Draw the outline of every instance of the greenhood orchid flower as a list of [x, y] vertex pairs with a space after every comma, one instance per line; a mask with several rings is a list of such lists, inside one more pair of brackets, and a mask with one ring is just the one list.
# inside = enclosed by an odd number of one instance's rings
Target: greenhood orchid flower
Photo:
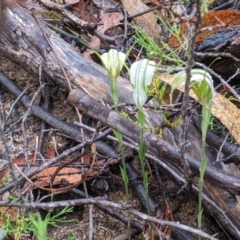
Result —
[[109, 52], [105, 53], [101, 55], [101, 60], [104, 66], [108, 73], [108, 75], [112, 81], [116, 81], [116, 80], [119, 76], [125, 62], [126, 58], [126, 54], [125, 54], [114, 49], [110, 49]]
[[117, 79], [119, 76], [124, 64], [125, 64], [126, 56], [126, 54], [119, 52], [118, 51], [114, 49], [110, 49], [109, 52], [102, 54], [101, 59], [103, 65], [107, 71], [108, 73], [108, 75], [111, 80], [111, 93], [113, 101], [115, 106], [115, 110], [117, 110], [117, 107], [119, 99], [119, 92], [117, 84]]
[[[202, 121], [201, 125], [202, 135], [201, 158], [201, 163], [199, 169], [200, 176], [199, 181], [199, 195], [198, 214], [197, 218], [198, 222], [198, 228], [201, 229], [202, 213], [203, 213], [202, 202], [202, 197], [204, 181], [204, 175], [207, 167], [208, 161], [206, 157], [205, 151], [206, 145], [206, 138], [208, 127], [211, 117], [211, 108], [215, 93], [214, 91], [213, 80], [210, 74], [204, 70], [200, 69], [192, 69], [191, 74], [190, 85], [193, 91], [197, 96], [199, 101], [202, 105]], [[186, 72], [182, 71], [175, 75], [174, 79], [172, 83], [172, 87], [170, 95], [171, 103], [172, 101], [172, 94], [175, 89], [185, 84], [186, 76]]]
[[138, 109], [142, 109], [142, 108], [145, 103], [147, 99], [147, 93], [146, 95], [147, 88], [151, 83], [154, 75], [155, 69], [155, 62], [151, 61], [147, 59], [143, 59], [134, 63], [133, 63], [130, 69], [130, 79], [132, 86], [133, 84], [134, 91], [133, 98], [136, 105]]
[[[200, 69], [192, 69], [191, 72], [190, 86], [198, 98], [199, 102], [204, 105], [206, 106], [211, 104], [215, 94], [214, 89], [213, 82], [212, 78], [210, 74], [204, 70]], [[177, 74], [176, 74], [172, 83], [170, 97], [171, 100], [172, 98], [173, 91], [179, 87], [183, 86], [185, 84], [186, 76], [186, 71], [182, 71]]]

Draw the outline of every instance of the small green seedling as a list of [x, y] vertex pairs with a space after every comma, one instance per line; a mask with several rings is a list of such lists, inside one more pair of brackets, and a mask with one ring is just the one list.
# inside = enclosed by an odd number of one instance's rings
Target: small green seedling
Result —
[[22, 234], [29, 232], [33, 233], [37, 240], [43, 240], [48, 239], [47, 234], [47, 229], [49, 225], [56, 227], [59, 227], [58, 224], [63, 223], [69, 222], [73, 222], [75, 220], [66, 220], [65, 218], [65, 214], [72, 213], [73, 209], [73, 207], [65, 207], [65, 208], [61, 210], [58, 214], [52, 216], [49, 212], [44, 219], [41, 216], [39, 212], [33, 213], [29, 213], [29, 215], [25, 217], [19, 214], [16, 219], [13, 219], [13, 216], [10, 214], [4, 214], [4, 218], [0, 219], [5, 222], [5, 226], [0, 229], [0, 232], [2, 232], [6, 235], [14, 236], [14, 240], [15, 238], [17, 240], [22, 239]]

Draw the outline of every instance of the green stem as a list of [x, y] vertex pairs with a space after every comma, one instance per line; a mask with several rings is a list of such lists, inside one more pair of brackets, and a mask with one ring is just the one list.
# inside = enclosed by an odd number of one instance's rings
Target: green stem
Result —
[[119, 143], [121, 159], [122, 159], [122, 167], [120, 168], [122, 177], [125, 185], [126, 196], [127, 204], [129, 204], [129, 195], [128, 186], [129, 180], [127, 175], [126, 164], [126, 163], [125, 159], [124, 154], [123, 137], [122, 134], [117, 131], [113, 129], [113, 132], [117, 139], [118, 139]]
[[[205, 152], [206, 144], [206, 137], [208, 126], [210, 122], [211, 114], [211, 106], [203, 106], [202, 111], [202, 123], [201, 127], [202, 131], [202, 138], [201, 157], [201, 163], [199, 169], [200, 173], [199, 188], [199, 194], [198, 213], [198, 218], [197, 216], [198, 222], [198, 228], [201, 229], [202, 217], [203, 212], [202, 203], [202, 198], [204, 182], [204, 176], [207, 166], [208, 161], [207, 160]], [[198, 238], [201, 239], [201, 237]]]
[[[123, 140], [122, 134], [115, 130], [113, 130], [114, 135], [115, 135], [119, 142], [120, 152], [121, 157], [122, 161], [122, 167], [120, 167], [121, 175], [124, 182], [126, 198], [127, 205], [128, 204], [130, 203], [129, 198], [129, 188], [128, 190], [129, 179], [127, 173], [126, 167], [126, 163], [124, 155], [124, 151]], [[130, 235], [130, 225], [131, 219], [129, 213], [128, 216], [128, 231]]]
[[146, 194], [147, 206], [146, 205], [147, 211], [147, 213], [150, 214], [149, 193], [148, 195], [148, 172], [146, 171], [145, 170], [144, 164], [146, 152], [144, 141], [144, 135], [143, 137], [144, 131], [145, 115], [143, 111], [143, 109], [139, 109], [138, 112], [138, 119], [141, 129], [140, 136], [139, 151], [139, 155], [141, 166], [141, 170], [143, 179], [143, 183]]
[[120, 145], [120, 149], [122, 161], [124, 176], [124, 182], [125, 186], [126, 198], [127, 204], [129, 204], [129, 193], [128, 186], [129, 180], [127, 175], [126, 164], [125, 158], [124, 155], [124, 150], [123, 143], [121, 142], [118, 144]]
[[117, 81], [112, 80], [111, 83], [111, 93], [115, 108], [115, 111], [118, 112], [118, 108], [119, 96], [119, 92], [117, 84]]

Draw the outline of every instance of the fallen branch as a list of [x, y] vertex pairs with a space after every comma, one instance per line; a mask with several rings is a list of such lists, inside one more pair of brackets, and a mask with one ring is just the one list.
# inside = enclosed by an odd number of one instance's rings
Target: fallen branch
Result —
[[[75, 89], [70, 92], [69, 96], [67, 101], [74, 106], [75, 106], [88, 115], [98, 120], [112, 128], [120, 132], [120, 133], [136, 142], [139, 142], [140, 131], [140, 127], [124, 118], [119, 114], [98, 102], [83, 91], [79, 89]], [[167, 159], [172, 163], [176, 165], [181, 166], [180, 156], [178, 150], [172, 146], [166, 141], [160, 138], [154, 134], [149, 132], [144, 132], [144, 143], [148, 151], [152, 153], [156, 153], [160, 157]], [[205, 175], [207, 180], [212, 181], [226, 190], [235, 194], [240, 194], [240, 179], [217, 171], [214, 167], [208, 166]], [[187, 156], [186, 158], [190, 165], [191, 170], [197, 175], [200, 163], [197, 159]]]
[[[100, 197], [96, 197], [98, 198], [79, 199], [75, 200], [69, 200], [54, 202], [43, 203], [25, 202], [26, 207], [33, 209], [37, 208], [38, 209], [42, 209], [46, 210], [51, 209], [58, 207], [74, 206], [85, 205], [90, 205], [90, 204], [115, 208], [120, 210], [124, 210], [137, 217], [142, 220], [158, 224], [165, 226], [175, 227], [193, 233], [211, 240], [217, 240], [217, 239], [202, 231], [179, 223], [180, 222], [174, 222], [162, 220], [159, 219], [140, 212], [136, 210], [135, 210], [130, 206], [128, 206], [110, 201], [104, 200]], [[0, 206], [16, 207], [20, 207], [22, 205], [21, 204], [17, 202], [1, 201]]]

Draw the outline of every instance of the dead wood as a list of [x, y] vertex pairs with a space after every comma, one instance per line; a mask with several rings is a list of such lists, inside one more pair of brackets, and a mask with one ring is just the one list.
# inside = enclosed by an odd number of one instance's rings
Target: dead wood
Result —
[[[139, 140], [141, 130], [140, 127], [124, 118], [119, 114], [98, 102], [82, 90], [78, 89], [74, 89], [69, 93], [68, 102], [77, 107], [88, 115], [100, 121], [136, 142], [140, 141]], [[205, 175], [205, 181], [208, 180], [205, 188], [210, 196], [226, 211], [228, 208], [228, 213], [231, 223], [226, 223], [227, 219], [222, 218], [218, 219], [233, 235], [240, 235], [240, 232], [236, 229], [239, 227], [238, 218], [236, 212], [238, 208], [237, 199], [235, 199], [235, 202], [227, 206], [226, 200], [233, 197], [232, 193], [239, 195], [240, 179], [220, 172], [216, 169], [209, 165], [206, 170]], [[181, 167], [181, 164], [179, 151], [168, 142], [149, 132], [144, 132], [144, 143], [148, 151], [170, 162], [174, 165]], [[189, 163], [191, 169], [197, 176], [199, 170], [200, 162], [196, 159], [190, 156], [186, 156], [186, 158]], [[222, 195], [222, 199], [216, 199], [220, 189], [223, 189], [226, 196], [225, 199]], [[197, 184], [196, 178], [195, 183]], [[223, 193], [222, 190], [219, 192]]]
[[[111, 208], [98, 205], [100, 206], [96, 206], [105, 213], [106, 213], [113, 217], [118, 219], [119, 220], [123, 222], [127, 225], [129, 219], [123, 214], [116, 211]], [[85, 198], [86, 196], [86, 194], [82, 191], [76, 188], [74, 188], [70, 190], [70, 192], [80, 197]], [[130, 226], [133, 228], [141, 231], [142, 229], [142, 225], [138, 222], [133, 219], [130, 222]], [[90, 198], [92, 198], [92, 196], [87, 196]]]
[[[207, 143], [211, 145], [213, 147], [217, 149], [220, 149], [222, 146], [222, 153], [224, 153], [224, 156], [227, 156], [227, 159], [223, 161], [226, 163], [234, 162], [236, 163], [240, 162], [239, 147], [239, 145], [227, 142], [225, 139], [220, 137], [212, 131], [210, 130], [208, 130], [207, 135]], [[194, 125], [200, 132], [201, 130], [201, 119], [197, 119], [199, 118], [193, 116], [192, 119]], [[216, 164], [216, 162], [212, 162], [212, 164]]]
[[67, 123], [60, 120], [41, 107], [36, 104], [35, 103], [31, 104], [31, 99], [26, 96], [26, 95], [22, 94], [22, 91], [12, 82], [0, 71], [0, 84], [3, 86], [17, 98], [22, 97], [18, 100], [27, 108], [31, 108], [31, 110], [30, 114], [34, 115], [35, 116], [44, 121], [50, 126], [51, 126], [61, 131], [71, 138], [79, 142], [81, 142], [81, 138], [79, 134], [79, 129]]
[[[69, 45], [56, 34], [46, 27], [44, 25], [40, 28], [34, 18], [27, 12], [16, 6], [12, 6], [11, 10], [7, 8], [4, 12], [4, 23], [1, 31], [0, 46], [0, 50], [5, 56], [19, 64], [29, 72], [38, 75], [40, 69], [45, 73], [48, 78], [64, 88], [68, 89], [68, 84], [60, 66], [59, 59], [71, 83], [71, 88], [78, 87], [84, 89], [92, 96], [96, 96], [98, 98], [102, 98], [105, 102], [111, 103], [109, 83], [110, 81], [105, 71], [95, 63], [84, 58]], [[131, 88], [127, 80], [120, 77], [118, 80], [121, 93], [121, 99], [124, 103], [126, 100], [131, 102]], [[43, 34], [41, 29], [45, 31], [45, 35]], [[49, 42], [47, 41], [46, 37], [48, 36]]]
[[[151, 212], [156, 212], [157, 217], [158, 216], [161, 216], [163, 213], [163, 211], [159, 206], [157, 212], [156, 209], [157, 204], [150, 196], [148, 200], [147, 197], [147, 195], [144, 188], [143, 183], [138, 180], [140, 177], [136, 170], [133, 167], [130, 163], [127, 163], [126, 165], [128, 177], [129, 177], [130, 183], [135, 193], [142, 204], [142, 206], [146, 207], [149, 202]], [[185, 239], [192, 240], [196, 239], [195, 237], [186, 231], [183, 231], [174, 227], [172, 229], [172, 238], [175, 239]]]
[[[99, 102], [92, 98], [86, 93], [80, 89], [73, 89], [70, 93], [67, 101], [78, 108], [85, 113], [90, 116], [104, 123], [110, 127], [120, 132], [120, 133], [136, 142], [139, 142], [139, 139], [141, 130], [139, 126], [129, 121], [114, 111], [103, 105]], [[166, 159], [174, 165], [181, 166], [180, 155], [177, 149], [165, 140], [160, 138], [156, 135], [150, 132], [145, 131], [144, 136], [144, 142], [149, 152], [154, 153], [158, 156], [162, 158]], [[206, 179], [218, 184], [222, 188], [234, 194], [240, 194], [240, 180], [239, 178], [221, 173], [211, 166], [208, 166], [205, 175]], [[197, 174], [200, 164], [200, 162], [192, 157], [185, 156], [189, 163], [192, 171]]]
[[[207, 38], [196, 48], [196, 52], [205, 53], [205, 54], [198, 58], [207, 65], [206, 66], [211, 65], [211, 68], [225, 79], [231, 78], [230, 85], [239, 84], [239, 78], [240, 56], [240, 49], [239, 44], [240, 46], [239, 36], [240, 24], [229, 27], [227, 27], [219, 31]], [[234, 76], [234, 78], [231, 77]]]
[[[101, 99], [106, 103], [112, 104], [110, 93], [110, 81], [105, 71], [98, 65], [84, 58], [69, 45], [65, 42], [55, 33], [47, 28], [40, 19], [41, 28], [30, 14], [19, 7], [15, 6], [10, 9], [5, 9], [3, 18], [4, 20], [0, 35], [0, 52], [22, 66], [28, 71], [33, 74], [38, 75], [40, 69], [49, 80], [69, 91], [68, 83], [60, 66], [61, 64], [70, 81], [71, 88], [78, 88], [84, 91], [82, 94], [97, 99]], [[232, 224], [227, 224], [221, 218], [217, 219], [228, 231], [236, 237], [240, 237], [240, 224], [238, 220], [239, 211], [237, 198], [233, 194], [240, 194], [240, 179], [234, 176], [240, 176], [238, 169], [227, 171], [229, 175], [224, 174], [212, 167], [208, 167], [206, 174], [206, 189], [206, 193], [219, 206], [225, 211], [230, 220], [235, 223], [236, 229]], [[145, 136], [145, 143], [149, 150], [169, 161], [173, 161], [173, 164], [180, 166], [178, 149], [172, 146], [172, 139], [165, 133], [164, 140], [147, 133]], [[192, 145], [187, 148], [187, 158], [190, 163], [192, 171], [197, 175], [199, 164], [198, 160], [200, 155], [200, 136], [194, 127], [190, 125], [189, 130], [189, 141]], [[120, 94], [120, 102], [132, 103], [132, 90], [131, 86], [127, 80], [120, 77], [118, 83]], [[139, 132], [136, 126], [131, 125], [132, 128], [128, 129], [129, 123], [123, 122], [119, 131], [129, 135], [133, 139], [138, 142], [139, 136]], [[111, 127], [116, 128], [118, 119], [111, 118], [114, 114], [109, 118], [109, 111], [106, 113], [106, 106], [103, 112], [98, 112], [98, 117], [106, 117], [101, 120], [106, 124], [110, 125], [107, 119], [112, 123]], [[151, 126], [161, 125], [161, 119], [156, 115], [148, 114], [148, 124]], [[227, 197], [222, 198], [222, 188], [226, 189], [227, 193], [231, 192]], [[175, 138], [178, 139], [179, 133], [179, 129], [172, 129]], [[79, 98], [77, 98], [71, 102], [77, 105]], [[224, 165], [223, 170], [227, 169], [229, 165]], [[85, 109], [85, 111], [89, 114], [91, 110]], [[209, 158], [214, 158], [214, 155], [208, 155]], [[87, 105], [91, 109], [95, 105]], [[97, 104], [96, 101], [91, 103]]]

